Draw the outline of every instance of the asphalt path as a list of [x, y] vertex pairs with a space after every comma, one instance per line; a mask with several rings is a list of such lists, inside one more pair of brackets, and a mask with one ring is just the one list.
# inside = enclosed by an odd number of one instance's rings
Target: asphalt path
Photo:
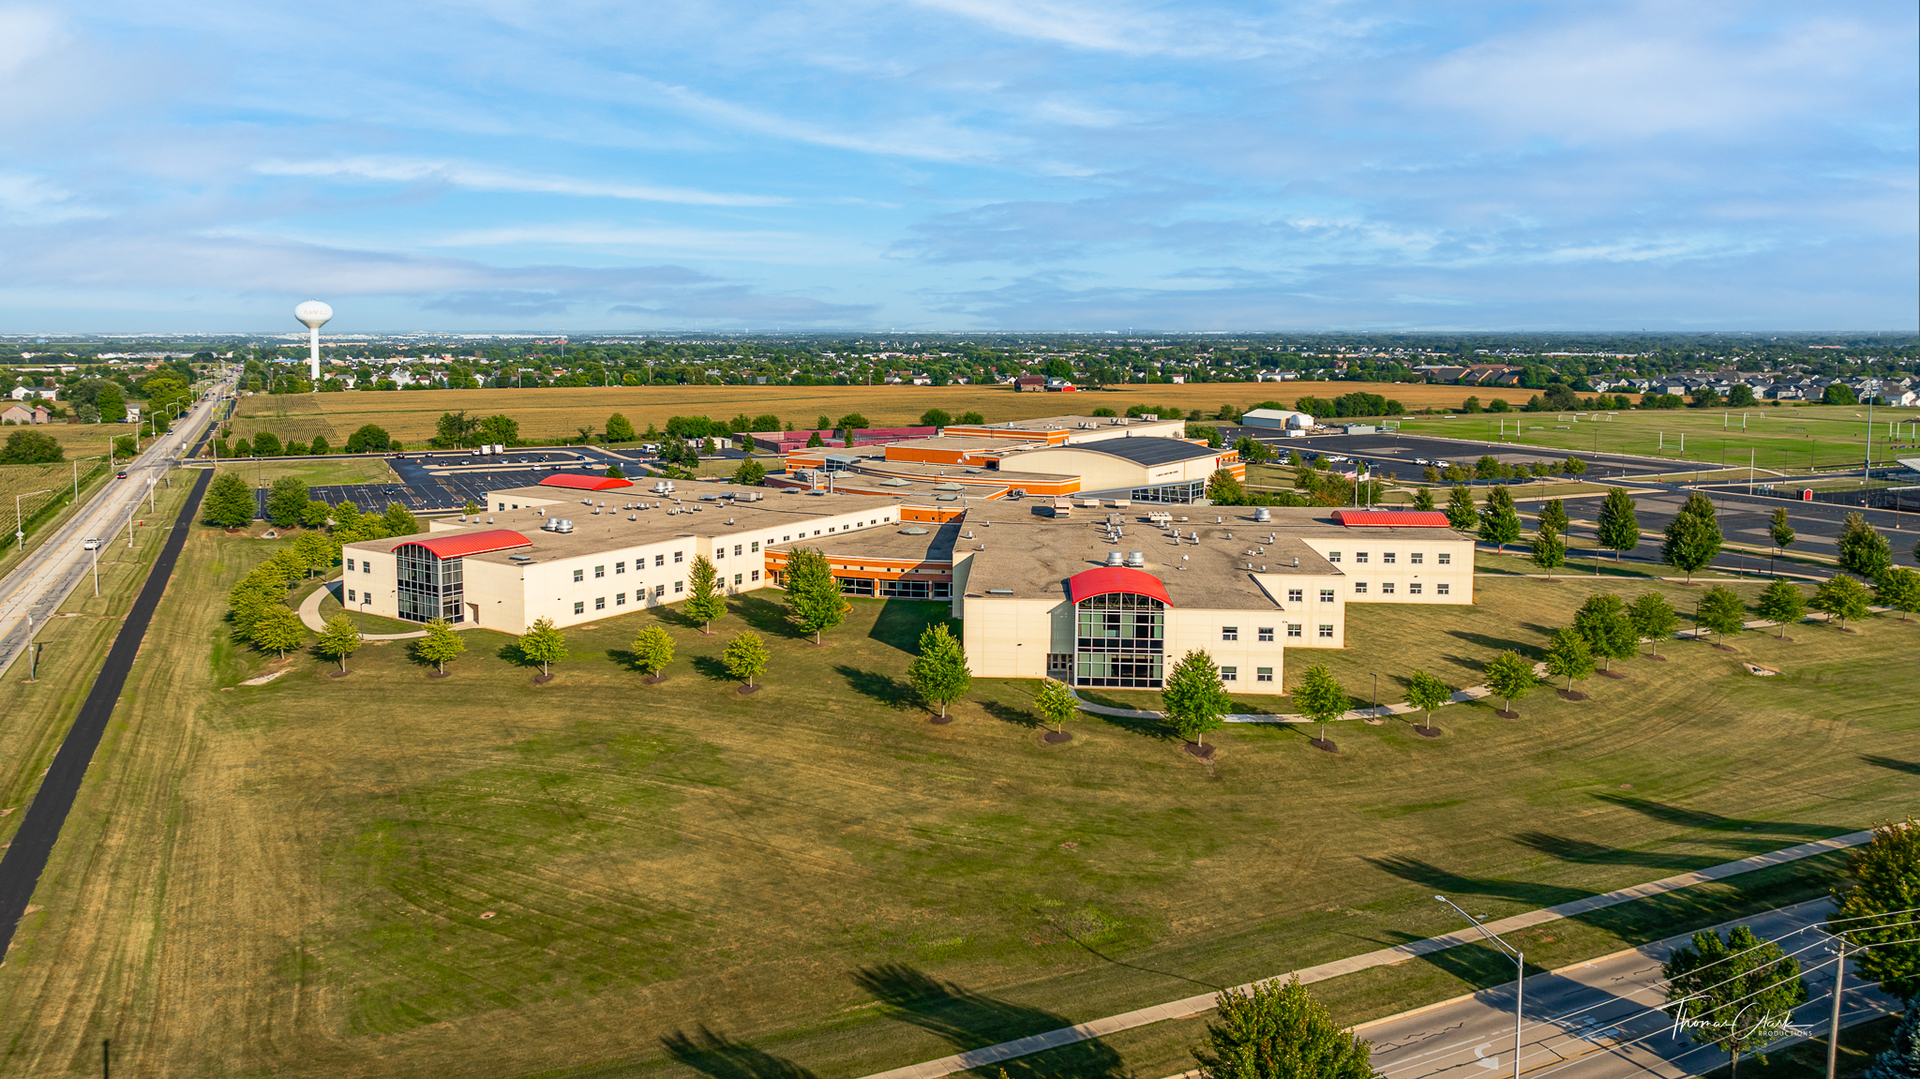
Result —
[[154, 612], [165, 591], [213, 472], [203, 469], [198, 476], [143, 587], [129, 611], [103, 665], [0, 863], [0, 963], [4, 960], [14, 934], [39, 881], [144, 638]]
[[[1661, 1079], [1701, 1075], [1727, 1062], [1726, 1054], [1711, 1046], [1696, 1044], [1659, 1009], [1665, 1000], [1662, 963], [1691, 937], [1683, 935], [1525, 980], [1525, 1017], [1521, 1032], [1521, 1074], [1572, 1079]], [[1513, 982], [1469, 997], [1365, 1024], [1356, 1032], [1373, 1044], [1372, 1064], [1382, 1079], [1425, 1079], [1436, 1076], [1511, 1075], [1515, 1029]], [[1823, 899], [1726, 923], [1750, 926], [1761, 938], [1777, 942], [1801, 964], [1809, 998], [1791, 1017], [1793, 1027], [1824, 1037], [1830, 1015], [1833, 961], [1819, 927], [1831, 906]], [[1850, 969], [1842, 995], [1842, 1026], [1897, 1012], [1900, 1004], [1863, 981]]]

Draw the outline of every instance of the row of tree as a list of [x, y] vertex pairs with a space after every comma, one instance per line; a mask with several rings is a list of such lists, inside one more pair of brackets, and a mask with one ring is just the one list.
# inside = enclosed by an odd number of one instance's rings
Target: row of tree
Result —
[[[364, 512], [350, 500], [334, 505], [310, 498], [310, 488], [296, 477], [280, 477], [268, 490], [265, 509], [266, 520], [278, 528], [300, 526], [311, 530], [328, 529], [337, 556], [339, 544], [410, 534], [422, 531], [418, 519], [408, 508], [392, 502], [379, 514]], [[210, 485], [202, 505], [202, 522], [229, 528], [246, 527], [260, 512], [255, 490], [238, 473], [228, 472], [218, 475]]]

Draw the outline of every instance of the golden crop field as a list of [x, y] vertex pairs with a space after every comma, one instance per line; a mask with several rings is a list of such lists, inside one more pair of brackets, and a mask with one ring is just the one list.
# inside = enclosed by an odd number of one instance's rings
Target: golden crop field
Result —
[[1471, 393], [1485, 402], [1497, 397], [1524, 404], [1533, 390], [1439, 385], [1347, 382], [1268, 382], [1183, 385], [1131, 385], [1068, 394], [1020, 393], [1002, 386], [691, 386], [393, 391], [295, 395], [257, 395], [241, 399], [233, 430], [236, 438], [267, 429], [285, 440], [308, 441], [323, 434], [337, 450], [361, 424], [376, 423], [407, 444], [416, 445], [433, 436], [435, 420], [444, 412], [464, 410], [475, 415], [505, 414], [519, 421], [522, 438], [545, 439], [574, 435], [581, 426], [599, 429], [613, 412], [625, 415], [639, 430], [677, 415], [704, 415], [721, 420], [741, 413], [778, 415], [794, 428], [808, 428], [823, 414], [835, 419], [852, 411], [865, 415], [874, 427], [913, 424], [930, 407], [956, 414], [976, 410], [993, 422], [1088, 412], [1102, 406], [1121, 412], [1136, 403], [1214, 414], [1224, 403], [1243, 408], [1274, 399], [1287, 405], [1304, 396], [1326, 398], [1363, 391], [1399, 400], [1409, 409], [1456, 407]]

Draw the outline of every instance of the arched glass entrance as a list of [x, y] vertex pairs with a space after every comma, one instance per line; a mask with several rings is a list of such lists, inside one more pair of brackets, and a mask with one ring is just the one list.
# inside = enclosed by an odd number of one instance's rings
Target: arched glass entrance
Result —
[[1110, 592], [1089, 597], [1075, 604], [1076, 638], [1074, 677], [1075, 685], [1144, 688], [1161, 688], [1163, 675], [1165, 604], [1151, 597], [1129, 592]]

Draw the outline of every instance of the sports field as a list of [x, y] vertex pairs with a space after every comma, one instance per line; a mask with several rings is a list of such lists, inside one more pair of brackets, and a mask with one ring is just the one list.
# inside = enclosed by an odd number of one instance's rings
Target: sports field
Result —
[[[1862, 692], [1920, 644], [1920, 624], [1874, 618], [1856, 634], [1798, 626], [1791, 644], [1747, 634], [1737, 655], [1677, 642], [1571, 704], [1538, 690], [1509, 722], [1478, 705], [1444, 709], [1439, 741], [1416, 739], [1402, 722], [1341, 727], [1338, 757], [1311, 750], [1299, 729], [1231, 728], [1208, 767], [1148, 723], [1081, 718], [1068, 745], [1043, 745], [1026, 683], [980, 680], [950, 726], [929, 725], [903, 685], [910, 647], [938, 606], [862, 601], [820, 649], [787, 630], [766, 594], [741, 598], [711, 638], [653, 611], [570, 632], [573, 656], [540, 688], [497, 634], [463, 633], [470, 650], [437, 682], [397, 644], [367, 646], [342, 680], [305, 655], [270, 685], [234, 687], [278, 665], [234, 647], [221, 623], [224, 593], [273, 543], [201, 529], [193, 536], [52, 864], [0, 976], [0, 1073], [50, 1076], [85, 1069], [108, 1037], [126, 1074], [408, 1075], [711, 1074], [725, 1061], [791, 1061], [819, 1075], [857, 1075], [1452, 928], [1429, 895], [1458, 892], [1488, 914], [1517, 911], [1843, 831], [1909, 810], [1916, 716], [1896, 694]], [[1536, 652], [1593, 584], [1484, 579], [1478, 608], [1355, 608], [1348, 651], [1323, 656], [1357, 696], [1376, 669], [1388, 694], [1418, 665], [1460, 684], [1501, 647]], [[1499, 975], [1452, 957], [1379, 973], [1341, 1000], [1345, 1020], [1389, 1011]], [[1162, 1066], [1170, 1049], [1151, 1035], [1021, 1067], [1018, 1074], [1105, 1075]], [[742, 698], [715, 657], [743, 625], [772, 638], [765, 690]], [[626, 642], [657, 618], [681, 649], [666, 683], [649, 687], [623, 665]], [[1600, 920], [1528, 941], [1547, 961], [1628, 937], [1627, 922]], [[0, 685], [0, 712], [11, 723], [42, 685]], [[1763, 682], [1744, 673], [1742, 657], [1786, 671]], [[35, 774], [30, 750], [3, 759]]]
[[833, 419], [857, 411], [878, 427], [911, 424], [932, 407], [954, 414], [978, 410], [990, 423], [1085, 412], [1104, 406], [1122, 414], [1135, 403], [1214, 415], [1223, 404], [1243, 409], [1271, 399], [1290, 404], [1303, 396], [1328, 398], [1358, 391], [1398, 399], [1409, 409], [1458, 407], [1469, 393], [1487, 401], [1497, 396], [1522, 404], [1533, 391], [1468, 387], [1348, 382], [1267, 382], [1182, 385], [1132, 385], [1075, 393], [1019, 393], [1002, 386], [757, 387], [729, 386], [627, 387], [357, 392], [289, 396], [258, 395], [241, 399], [233, 427], [236, 437], [268, 429], [284, 440], [308, 441], [322, 434], [337, 448], [363, 423], [375, 423], [416, 449], [434, 434], [434, 423], [443, 412], [465, 410], [476, 415], [506, 414], [518, 420], [523, 439], [555, 439], [575, 435], [579, 426], [602, 427], [610, 413], [622, 413], [642, 432], [648, 424], [663, 425], [672, 415], [703, 415], [722, 420], [741, 414], [775, 414], [797, 429], [809, 427], [823, 414]]
[[[1570, 450], [1663, 457], [1705, 465], [1739, 467], [1743, 477], [1750, 458], [1755, 468], [1778, 471], [1803, 471], [1811, 467], [1859, 467], [1867, 459], [1867, 408], [1863, 406], [1787, 405], [1740, 409], [1627, 410], [1614, 413], [1507, 413], [1407, 419], [1400, 429], [1405, 433], [1506, 441]], [[1894, 456], [1920, 452], [1920, 413], [1912, 409], [1876, 409], [1873, 417], [1874, 463], [1890, 464]]]

